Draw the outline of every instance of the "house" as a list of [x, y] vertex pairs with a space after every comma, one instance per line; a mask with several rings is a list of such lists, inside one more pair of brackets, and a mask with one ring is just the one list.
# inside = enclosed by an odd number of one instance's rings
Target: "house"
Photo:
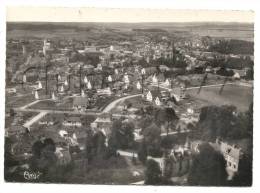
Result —
[[187, 97], [186, 95], [185, 88], [183, 87], [174, 87], [171, 91], [170, 95], [175, 98], [178, 103], [181, 99], [183, 99]]
[[168, 91], [162, 90], [160, 91], [160, 95], [159, 95], [161, 100], [164, 101], [166, 101], [170, 99], [170, 93]]
[[149, 102], [154, 102], [155, 105], [160, 106], [165, 103], [163, 102], [166, 101], [168, 99], [169, 95], [169, 93], [162, 91], [161, 92], [158, 90], [150, 90], [143, 96], [145, 96], [145, 100]]
[[86, 73], [93, 73], [94, 71], [94, 66], [89, 64], [83, 66], [83, 71]]
[[9, 94], [13, 94], [16, 93], [16, 88], [6, 88], [6, 92]]
[[166, 71], [170, 71], [170, 68], [165, 65], [160, 65], [159, 67], [160, 71], [165, 72]]
[[142, 87], [139, 81], [138, 81], [136, 85], [136, 87], [139, 91]]
[[53, 116], [48, 115], [46, 116], [37, 123], [40, 125], [44, 125], [51, 126], [55, 124], [55, 120]]
[[89, 99], [85, 97], [75, 97], [73, 100], [73, 109], [80, 110], [86, 110], [86, 109], [89, 105]]
[[233, 76], [233, 78], [239, 80], [240, 78], [240, 74], [237, 72], [235, 72]]
[[91, 123], [91, 128], [97, 132], [98, 131], [102, 131], [105, 136], [109, 135], [111, 133], [110, 129], [112, 125], [111, 116], [110, 114], [103, 114], [99, 116], [95, 121]]
[[158, 96], [157, 98], [156, 96], [155, 103], [157, 106], [161, 106], [161, 102]]
[[181, 146], [177, 146], [179, 147], [175, 147], [169, 151], [171, 152], [166, 154], [168, 155], [164, 155], [161, 157], [157, 158], [149, 156], [148, 155], [147, 160], [153, 160], [158, 163], [159, 166], [162, 173], [162, 176], [168, 175], [170, 172], [171, 177], [173, 177], [186, 174], [189, 172], [190, 166], [192, 162], [190, 151], [188, 149]]
[[153, 84], [157, 84], [158, 83], [158, 79], [155, 74], [154, 76], [153, 74], [152, 81]]
[[57, 159], [57, 164], [61, 166], [66, 165], [68, 165], [71, 161], [72, 160], [71, 157], [70, 153], [67, 147], [56, 147], [55, 156], [56, 154], [58, 161]]
[[112, 93], [110, 87], [106, 87], [108, 88], [101, 89], [97, 89], [97, 94], [100, 95], [111, 95]]
[[[236, 145], [231, 145], [226, 142], [224, 142], [217, 138], [215, 143], [209, 143], [215, 150], [220, 152], [222, 154], [226, 161], [226, 170], [230, 172], [231, 172], [231, 176], [232, 178], [232, 174], [236, 173], [238, 170], [239, 165], [239, 161], [242, 155], [241, 149], [240, 148], [235, 146]], [[199, 150], [200, 145], [204, 143], [201, 141], [192, 141], [190, 147], [193, 153], [197, 153], [201, 152]]]
[[11, 127], [5, 129], [5, 135], [8, 136], [18, 135], [24, 133], [27, 129], [25, 127], [16, 125], [12, 125]]
[[202, 143], [203, 145], [203, 141], [199, 140], [194, 140], [190, 142], [190, 151], [195, 154], [201, 153], [200, 152], [199, 147]]
[[238, 170], [239, 162], [241, 154], [241, 149], [235, 146], [236, 145], [231, 145], [227, 143], [222, 141], [217, 138], [215, 144], [212, 144], [215, 149], [220, 151], [223, 155], [227, 163], [226, 167], [227, 167], [226, 169], [231, 171], [233, 172], [237, 172]]
[[165, 157], [161, 157], [157, 158], [158, 157], [147, 156], [147, 160], [152, 160], [158, 163], [159, 166], [162, 173], [162, 175], [164, 175], [166, 162], [166, 158]]
[[150, 91], [148, 91], [148, 93], [146, 95], [146, 99], [147, 101], [152, 102], [153, 98], [153, 97]]
[[169, 79], [166, 79], [164, 83], [163, 84], [167, 87], [169, 87], [171, 84]]
[[64, 120], [62, 124], [64, 125], [62, 126], [66, 126], [81, 127], [82, 126], [81, 119], [78, 117], [69, 117], [65, 120]]

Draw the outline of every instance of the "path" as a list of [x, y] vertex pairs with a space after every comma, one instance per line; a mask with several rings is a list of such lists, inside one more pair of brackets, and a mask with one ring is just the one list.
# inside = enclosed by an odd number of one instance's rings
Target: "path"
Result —
[[39, 120], [47, 114], [46, 112], [41, 112], [35, 116], [24, 124], [23, 126], [27, 128], [28, 128], [33, 124]]

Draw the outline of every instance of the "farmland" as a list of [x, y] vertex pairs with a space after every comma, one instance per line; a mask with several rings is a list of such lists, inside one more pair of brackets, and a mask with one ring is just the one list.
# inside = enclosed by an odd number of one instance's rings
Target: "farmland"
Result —
[[187, 93], [193, 98], [204, 103], [203, 107], [204, 106], [209, 105], [218, 105], [216, 106], [225, 105], [233, 105], [237, 107], [239, 111], [246, 111], [253, 100], [253, 88], [245, 86], [235, 85], [231, 84], [233, 85], [225, 85], [225, 86], [222, 93], [220, 95], [219, 93], [220, 87], [211, 87], [203, 88], [199, 94], [197, 94], [198, 90], [198, 89], [187, 90]]

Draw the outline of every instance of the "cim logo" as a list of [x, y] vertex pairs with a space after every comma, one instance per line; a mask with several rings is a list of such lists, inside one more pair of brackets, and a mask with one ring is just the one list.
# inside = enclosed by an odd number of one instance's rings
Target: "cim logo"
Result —
[[38, 180], [42, 174], [41, 172], [34, 172], [28, 171], [24, 171], [24, 179], [32, 181], [30, 180]]

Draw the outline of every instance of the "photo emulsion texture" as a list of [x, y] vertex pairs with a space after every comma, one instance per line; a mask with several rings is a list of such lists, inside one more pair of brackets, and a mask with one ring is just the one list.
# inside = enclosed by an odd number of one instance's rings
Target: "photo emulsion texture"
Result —
[[236, 22], [117, 22], [16, 22], [6, 21], [6, 60], [4, 175], [6, 182], [127, 185], [218, 186], [252, 186], [253, 130], [254, 23]]

